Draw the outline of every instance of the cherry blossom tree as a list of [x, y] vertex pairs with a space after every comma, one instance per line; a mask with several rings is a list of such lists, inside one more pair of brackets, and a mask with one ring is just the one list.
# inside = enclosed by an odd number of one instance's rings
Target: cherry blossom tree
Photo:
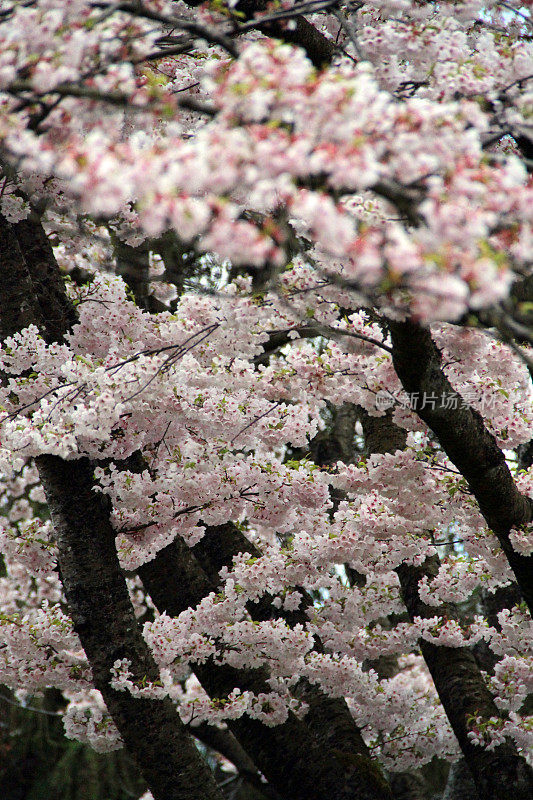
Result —
[[155, 800], [220, 800], [225, 792], [196, 747], [201, 741], [255, 796], [287, 800], [425, 800], [430, 762], [445, 764], [446, 800], [532, 797], [533, 591], [533, 339], [533, 22], [529, 3], [518, 0], [403, 0], [197, 3], [168, 0], [6, 0], [0, 4], [0, 386], [1, 598], [0, 680], [20, 703], [52, 686], [61, 692], [65, 733], [101, 752], [127, 748]]

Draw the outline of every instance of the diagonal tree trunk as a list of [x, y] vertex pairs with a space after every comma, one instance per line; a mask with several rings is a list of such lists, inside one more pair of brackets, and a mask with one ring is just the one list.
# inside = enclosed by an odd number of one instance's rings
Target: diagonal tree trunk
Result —
[[117, 659], [128, 659], [134, 682], [155, 681], [159, 678], [158, 669], [139, 630], [115, 549], [115, 533], [109, 522], [110, 505], [102, 495], [93, 491], [93, 471], [88, 459], [67, 462], [57, 457], [45, 455], [36, 459], [57, 537], [59, 569], [70, 613], [92, 669], [94, 684], [99, 689], [129, 752], [133, 754], [155, 798], [179, 798], [183, 800], [209, 800], [221, 797], [208, 767], [202, 760], [171, 701], [134, 698], [128, 693], [114, 690], [109, 685], [110, 671]]
[[420, 402], [416, 413], [432, 430], [446, 453], [465, 478], [489, 527], [494, 531], [514, 573], [524, 599], [533, 614], [533, 556], [525, 556], [514, 550], [509, 538], [510, 529], [529, 523], [533, 518], [533, 500], [518, 491], [502, 452], [491, 433], [487, 430], [480, 414], [468, 406], [453, 409], [441, 407], [439, 399], [456, 393], [442, 370], [440, 352], [434, 343], [428, 330], [412, 322], [388, 322], [393, 346], [393, 364], [405, 391], [422, 397], [437, 397], [435, 405]]
[[[326, 796], [336, 800], [384, 800], [391, 797], [385, 781], [369, 757], [352, 748], [347, 757], [343, 733], [349, 743], [353, 741], [353, 729], [328, 699], [321, 695], [322, 714], [315, 705], [316, 728], [322, 732], [323, 742], [317, 739], [307, 725], [290, 713], [287, 722], [272, 728], [247, 717], [228, 722], [231, 730], [275, 789], [287, 800], [321, 800]], [[177, 540], [161, 551], [156, 558], [140, 567], [138, 572], [156, 607], [165, 609], [169, 615], [176, 616], [188, 607], [195, 605], [211, 591], [217, 591], [219, 583], [204, 572], [184, 542]], [[267, 671], [260, 669], [235, 669], [226, 665], [198, 664], [193, 670], [210, 697], [225, 697], [237, 686], [257, 693], [270, 691]], [[338, 742], [338, 750], [333, 749], [335, 736]]]
[[[303, 48], [315, 67], [320, 68], [331, 62], [337, 49], [334, 41], [326, 37], [312, 24], [303, 16], [297, 16], [294, 21], [294, 27], [289, 26], [278, 20], [267, 23], [258, 23], [257, 28], [266, 36], [280, 39], [285, 42], [295, 44]], [[269, 4], [264, 0], [239, 0], [231, 8], [246, 20], [251, 20], [267, 10]], [[189, 7], [197, 7], [201, 4], [201, 0], [184, 0]]]
[[[475, 782], [480, 797], [495, 800], [506, 800], [509, 787], [513, 787], [515, 798], [526, 800], [533, 794], [533, 772], [522, 757], [518, 755], [515, 745], [508, 740], [491, 751], [473, 744], [469, 738], [469, 718], [478, 716], [487, 721], [492, 717], [500, 718], [501, 714], [482, 676], [473, 653], [466, 647], [458, 648], [435, 645], [421, 639], [419, 646], [435, 685], [438, 694]], [[419, 582], [424, 576], [431, 581], [437, 574], [440, 566], [439, 558], [435, 555], [429, 558], [419, 567], [401, 564], [396, 571], [400, 581], [403, 598], [412, 621], [417, 617], [431, 618], [437, 615], [450, 619], [459, 619], [453, 604], [446, 603], [437, 608], [428, 606], [419, 598]], [[371, 453], [390, 453], [405, 447], [407, 433], [393, 423], [390, 414], [380, 418], [363, 413], [361, 417], [364, 431], [367, 451]]]
[[452, 764], [443, 796], [441, 800], [482, 800], [478, 794], [470, 772], [463, 757], [459, 762]]
[[[362, 763], [367, 762], [365, 770], [370, 771], [371, 765], [378, 785], [383, 783], [377, 767], [371, 760], [369, 751], [345, 701], [340, 698], [329, 698], [317, 687], [302, 679], [293, 691], [299, 699], [307, 703], [309, 708], [305, 718], [305, 723], [323, 747], [332, 748], [335, 755], [347, 764], [356, 758]], [[260, 550], [246, 538], [244, 534], [231, 523], [209, 528], [203, 538], [192, 549], [200, 565], [211, 581], [214, 588], [219, 586], [219, 573], [222, 567], [231, 565], [234, 556], [246, 551], [257, 558], [262, 555]], [[275, 608], [272, 604], [272, 597], [266, 594], [257, 602], [250, 604], [248, 610], [254, 621], [264, 621], [283, 618], [291, 627], [299, 623], [305, 627], [308, 621], [306, 609], [312, 606], [312, 600], [304, 589], [298, 588], [303, 597], [299, 610], [286, 611]], [[315, 651], [323, 652], [320, 640], [315, 640]]]

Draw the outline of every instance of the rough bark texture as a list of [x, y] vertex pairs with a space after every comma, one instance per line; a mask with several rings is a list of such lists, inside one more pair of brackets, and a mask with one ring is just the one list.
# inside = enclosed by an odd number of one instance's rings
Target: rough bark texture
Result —
[[533, 556], [522, 556], [514, 550], [509, 539], [510, 530], [530, 522], [533, 518], [533, 500], [518, 491], [505, 460], [505, 456], [486, 427], [480, 414], [468, 406], [455, 409], [442, 408], [438, 399], [454, 393], [454, 389], [442, 371], [440, 352], [435, 345], [428, 330], [410, 321], [401, 323], [388, 321], [393, 345], [393, 363], [404, 389], [409, 393], [419, 393], [419, 397], [434, 395], [438, 398], [434, 409], [427, 403], [416, 410], [418, 415], [433, 431], [447, 455], [466, 479], [490, 528], [494, 531], [515, 575], [523, 597], [533, 614]]
[[331, 62], [336, 50], [335, 44], [332, 39], [328, 39], [303, 17], [296, 18], [296, 25], [294, 30], [285, 26], [278, 25], [270, 30], [266, 25], [259, 29], [266, 35], [279, 38], [288, 43], [296, 44], [304, 49], [308, 57], [315, 67], [319, 69]]
[[[473, 745], [468, 736], [470, 728], [470, 718], [481, 717], [484, 721], [501, 715], [487, 687], [473, 653], [469, 649], [440, 646], [421, 640], [419, 645], [438, 694], [465, 758], [481, 797], [488, 800], [505, 800], [510, 786], [515, 790], [515, 797], [525, 800], [533, 795], [533, 771], [518, 754], [515, 745], [508, 741], [491, 751]], [[400, 565], [396, 571], [400, 581], [403, 598], [412, 621], [417, 617], [431, 618], [437, 615], [450, 619], [458, 619], [457, 613], [451, 604], [444, 604], [437, 608], [427, 605], [420, 600], [418, 589], [420, 580], [425, 577], [430, 581], [437, 575], [440, 564], [437, 555], [427, 559], [422, 566]], [[396, 426], [389, 415], [378, 417], [363, 414], [362, 419], [367, 453], [379, 453], [394, 452], [405, 447], [406, 431]]]
[[229, 730], [216, 727], [204, 722], [192, 727], [194, 737], [232, 762], [239, 772], [240, 776], [249, 782], [255, 787], [268, 792], [268, 787], [261, 781], [260, 774], [252, 760], [240, 744]]
[[145, 310], [150, 310], [149, 275], [150, 268], [149, 261], [149, 247], [144, 243], [138, 247], [134, 247], [123, 242], [114, 232], [111, 237], [116, 265], [116, 272], [124, 281], [135, 299], [136, 304]]
[[[484, 589], [480, 591], [479, 604], [480, 610], [490, 626], [500, 631], [501, 627], [498, 618], [498, 613], [505, 609], [511, 609], [523, 601], [516, 582], [506, 586], [500, 587], [494, 592], [489, 592]], [[494, 674], [494, 669], [501, 657], [496, 655], [485, 640], [481, 640], [472, 648], [477, 661], [481, 669], [491, 675]]]
[[34, 296], [39, 304], [46, 331], [46, 338], [50, 341], [62, 341], [65, 334], [77, 320], [76, 313], [72, 304], [66, 296], [64, 283], [56, 263], [52, 248], [47, 235], [34, 212], [29, 218], [21, 221], [12, 227], [30, 273]]
[[530, 442], [525, 443], [517, 448], [517, 455], [518, 457], [517, 466], [519, 470], [528, 470], [533, 464], [533, 440], [528, 441]]
[[361, 408], [359, 412], [359, 418], [361, 422], [364, 434], [364, 452], [367, 457], [373, 454], [383, 454], [387, 453], [392, 454], [399, 450], [405, 450], [407, 439], [407, 431], [393, 423], [390, 411], [383, 416], [379, 417], [373, 416]]
[[514, 136], [517, 145], [520, 150], [526, 161], [526, 167], [530, 173], [533, 168], [532, 164], [533, 160], [533, 140], [527, 136], [524, 135]]
[[0, 264], [1, 274], [0, 297], [0, 337], [2, 341], [7, 337], [32, 324], [37, 324], [36, 320], [39, 316], [39, 308], [33, 293], [33, 289], [30, 277], [24, 261], [12, 226], [0, 214]]
[[208, 766], [202, 761], [171, 701], [133, 698], [128, 692], [119, 692], [110, 687], [110, 670], [118, 659], [129, 659], [134, 681], [156, 681], [159, 676], [158, 670], [138, 627], [116, 552], [115, 535], [109, 521], [109, 504], [104, 496], [93, 491], [93, 471], [87, 459], [67, 462], [54, 456], [40, 456], [36, 461], [46, 494], [57, 539], [60, 572], [71, 617], [92, 668], [94, 684], [101, 692], [108, 709], [129, 751], [133, 754], [155, 798], [163, 800], [217, 800], [221, 797]]
[[393, 791], [395, 800], [426, 800], [427, 796], [425, 781], [421, 775], [416, 773], [393, 773], [391, 776], [391, 787]]
[[[137, 680], [158, 680], [158, 670], [138, 627], [115, 549], [115, 535], [109, 519], [109, 503], [104, 496], [93, 491], [93, 469], [86, 458], [68, 462], [54, 456], [46, 455], [36, 459], [57, 536], [59, 569], [72, 620], [91, 665], [95, 686], [101, 691], [109, 711], [130, 753], [134, 756], [156, 800], [218, 800], [222, 797], [207, 766], [202, 760], [170, 700], [153, 700], [133, 698], [128, 692], [118, 692], [110, 687], [111, 669], [117, 659], [126, 658], [131, 662], [131, 671]], [[61, 340], [76, 317], [64, 293], [59, 272], [45, 233], [38, 221], [32, 218], [14, 227], [0, 216], [0, 253], [2, 272], [0, 287], [0, 334], [3, 339], [32, 323], [37, 325], [49, 341]]]
[[[481, 797], [493, 800], [506, 800], [509, 786], [513, 786], [515, 798], [526, 800], [533, 795], [533, 772], [524, 759], [519, 756], [513, 743], [505, 742], [491, 751], [473, 744], [468, 737], [471, 718], [479, 717], [483, 720], [488, 720], [492, 717], [500, 718], [501, 714], [494, 702], [493, 698], [484, 681], [473, 653], [467, 648], [455, 648], [436, 645], [421, 639], [419, 645], [450, 723], [458, 740]], [[401, 565], [397, 570], [401, 585], [403, 598], [412, 620], [416, 617], [431, 618], [437, 615], [444, 615], [451, 619], [457, 616], [452, 606], [447, 604], [437, 608], [428, 606], [421, 601], [418, 592], [419, 579], [436, 576], [439, 566], [438, 557], [431, 557], [420, 567]]]

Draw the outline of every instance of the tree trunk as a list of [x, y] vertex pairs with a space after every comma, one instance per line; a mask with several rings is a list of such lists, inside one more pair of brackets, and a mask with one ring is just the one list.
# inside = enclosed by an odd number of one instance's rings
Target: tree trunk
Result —
[[[354, 751], [349, 753], [331, 750], [331, 740], [327, 750], [315, 737], [306, 724], [290, 713], [286, 723], [270, 728], [247, 716], [228, 722], [228, 726], [275, 789], [287, 800], [321, 800], [325, 797], [337, 800], [391, 800], [390, 792], [376, 765], [366, 756]], [[177, 616], [185, 609], [196, 604], [211, 591], [216, 591], [218, 587], [202, 569], [184, 542], [178, 539], [158, 553], [156, 558], [140, 567], [138, 572], [156, 607], [166, 610], [169, 615]], [[228, 666], [209, 663], [194, 665], [194, 671], [205, 690], [213, 698], [225, 697], [236, 687], [257, 693], [270, 691], [267, 672], [262, 669], [235, 669]], [[325, 738], [332, 722], [328, 698], [324, 698], [326, 706], [316, 723]], [[333, 722], [336, 733], [338, 728], [339, 716], [335, 716]]]
[[67, 462], [57, 457], [45, 455], [36, 459], [42, 483], [45, 490], [57, 539], [59, 569], [70, 613], [92, 669], [94, 684], [100, 692], [129, 752], [133, 754], [156, 800], [218, 800], [222, 797], [207, 766], [202, 760], [171, 701], [136, 698], [110, 687], [111, 669], [118, 659], [128, 659], [134, 682], [157, 681], [159, 672], [137, 624], [115, 548], [115, 533], [109, 522], [109, 501], [102, 494], [93, 492], [93, 472], [88, 459]]
[[435, 405], [420, 402], [416, 413], [434, 432], [444, 451], [466, 479], [490, 528], [494, 531], [514, 573], [524, 599], [533, 614], [533, 556], [524, 556], [515, 551], [509, 539], [510, 529], [529, 523], [533, 518], [533, 500], [518, 491], [502, 452], [493, 436], [486, 428], [480, 413], [466, 405], [456, 409], [444, 408], [439, 399], [457, 394], [443, 372], [441, 366], [441, 354], [435, 345], [428, 330], [412, 322], [388, 322], [393, 346], [393, 364], [405, 391], [420, 398], [433, 396], [437, 398]]
[[[533, 772], [522, 757], [518, 755], [514, 744], [508, 740], [491, 751], [473, 744], [468, 736], [470, 728], [469, 718], [478, 716], [485, 720], [501, 715], [488, 689], [472, 652], [467, 647], [457, 648], [437, 645], [421, 640], [419, 644], [439, 697], [473, 776], [480, 795], [484, 800], [506, 800], [509, 787], [513, 787], [515, 799], [526, 800], [533, 795]], [[438, 574], [439, 560], [436, 554], [419, 567], [402, 564], [396, 570], [400, 582], [403, 598], [412, 621], [417, 617], [430, 618], [440, 615], [455, 620], [458, 616], [452, 604], [444, 604], [437, 608], [427, 605], [421, 601], [418, 591], [419, 580], [426, 576], [430, 581]], [[390, 453], [405, 447], [406, 432], [394, 424], [390, 414], [383, 417], [373, 417], [362, 413], [361, 418], [365, 436], [367, 453]]]

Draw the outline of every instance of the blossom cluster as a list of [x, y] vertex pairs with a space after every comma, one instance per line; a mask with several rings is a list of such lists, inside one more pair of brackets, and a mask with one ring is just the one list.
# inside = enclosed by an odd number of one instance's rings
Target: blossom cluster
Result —
[[[382, 72], [365, 61], [355, 65], [346, 59], [318, 73], [300, 49], [258, 38], [243, 44], [237, 61], [216, 55], [191, 68], [191, 58], [165, 60], [158, 79], [134, 67], [155, 46], [156, 34], [142, 19], [117, 12], [100, 21], [90, 3], [44, 3], [14, 11], [12, 22], [0, 28], [5, 34], [4, 103], [0, 125], [4, 148], [26, 178], [50, 181], [55, 191], [42, 190], [50, 202], [58, 195], [75, 200], [80, 210], [108, 218], [124, 214], [138, 235], [155, 237], [173, 229], [183, 241], [266, 274], [290, 262], [294, 224], [312, 244], [315, 270], [340, 285], [347, 284], [382, 305], [408, 310], [422, 319], [456, 319], [467, 311], [485, 307], [505, 297], [515, 274], [527, 260], [531, 233], [531, 186], [522, 164], [515, 156], [497, 157], [484, 152], [484, 139], [490, 132], [492, 119], [464, 86], [437, 100], [429, 90], [399, 99], [388, 87]], [[435, 12], [429, 7], [421, 17], [419, 4], [408, 4], [406, 22], [382, 20], [383, 9], [370, 8], [363, 10], [362, 42], [374, 28], [390, 48], [397, 48], [406, 32], [427, 60], [422, 67], [412, 58], [405, 82], [425, 83], [420, 70], [431, 75], [436, 63], [455, 63], [464, 49], [464, 62], [472, 58], [474, 72], [484, 69], [471, 54], [464, 28], [473, 18], [454, 13], [455, 4], [447, 4], [435, 36]], [[9, 94], [20, 73], [27, 75], [28, 90], [41, 97], [58, 85], [67, 96], [47, 117], [45, 128], [35, 134]], [[181, 84], [200, 86], [197, 96], [211, 103], [208, 120], [191, 133], [179, 103]], [[514, 84], [530, 75], [531, 44], [520, 40], [513, 48], [505, 79]], [[356, 198], [367, 190], [385, 202], [374, 224], [362, 223]], [[83, 94], [67, 87], [87, 74], [86, 92], [103, 100], [105, 115], [95, 117]], [[126, 107], [139, 108], [137, 124], [126, 109], [105, 106], [105, 97], [114, 98], [122, 96]], [[44, 28], [42, 49], [35, 49], [35, 24]], [[424, 26], [431, 30], [431, 42], [420, 50], [419, 37], [424, 41]], [[478, 59], [493, 65], [491, 48]], [[380, 59], [380, 46], [371, 41], [373, 53]], [[492, 39], [488, 31], [477, 42]], [[412, 11], [417, 22], [407, 22]], [[125, 124], [132, 134], [124, 138]]]
[[[511, 707], [515, 718], [508, 732], [525, 748], [529, 723], [520, 721], [521, 702], [529, 690], [530, 647], [527, 629], [503, 618], [501, 635], [478, 618], [471, 625], [440, 616], [442, 603], [465, 603], [480, 585], [491, 591], [510, 582], [509, 568], [457, 471], [421, 429], [414, 412], [399, 404], [394, 417], [409, 430], [405, 450], [320, 467], [310, 459], [291, 459], [287, 453], [310, 442], [324, 427], [325, 403], [358, 402], [379, 418], [375, 393], [394, 380], [386, 337], [360, 313], [335, 324], [332, 301], [316, 300], [320, 323], [333, 333], [325, 347], [294, 337], [265, 365], [254, 365], [267, 342], [266, 330], [295, 329], [299, 309], [288, 309], [278, 294], [258, 305], [234, 285], [217, 298], [183, 294], [174, 313], [144, 314], [127, 296], [121, 279], [97, 274], [89, 287], [71, 289], [80, 319], [63, 345], [46, 344], [33, 326], [5, 343], [2, 366], [13, 375], [3, 390], [2, 458], [19, 470], [3, 481], [6, 510], [1, 543], [9, 576], [0, 580], [7, 603], [3, 624], [10, 640], [3, 656], [3, 681], [17, 687], [57, 685], [71, 698], [66, 715], [66, 732], [100, 748], [119, 746], [118, 736], [90, 687], [90, 670], [69, 622], [57, 606], [62, 594], [55, 572], [55, 543], [32, 457], [48, 451], [73, 460], [86, 454], [103, 464], [95, 469], [98, 489], [110, 496], [119, 557], [125, 569], [135, 569], [180, 535], [191, 546], [229, 520], [241, 527], [250, 544], [220, 572], [220, 589], [174, 619], [163, 612], [144, 625], [144, 634], [161, 670], [161, 684], [132, 684], [127, 664], [116, 663], [114, 687], [149, 697], [171, 696], [183, 719], [219, 723], [246, 713], [273, 725], [283, 721], [289, 711], [306, 714], [290, 689], [303, 678], [330, 696], [347, 698], [353, 713], [386, 764], [401, 770], [444, 751], [455, 758], [456, 746], [431, 682], [421, 663], [408, 661], [395, 678], [384, 678], [363, 666], [387, 654], [401, 660], [416, 652], [419, 640], [455, 649], [485, 640], [501, 660], [489, 682], [502, 710]], [[506, 386], [486, 421], [502, 434], [502, 423], [512, 404], [530, 415], [530, 399], [517, 358], [502, 347], [472, 376], [462, 363], [453, 326], [436, 326], [433, 333], [454, 364], [450, 375], [459, 392], [489, 378]], [[236, 686], [233, 695], [215, 702], [192, 684], [182, 685], [197, 665], [215, 660], [237, 669], [268, 667], [272, 692], [256, 694]], [[455, 540], [433, 580], [421, 579], [419, 596], [436, 611], [434, 617], [405, 621], [396, 566], [421, 563]], [[462, 335], [472, 354], [493, 352], [494, 345], [475, 333]], [[139, 615], [151, 604], [138, 580], [130, 580], [130, 591]], [[254, 622], [254, 607], [270, 596], [274, 615], [270, 621]], [[146, 462], [142, 471], [132, 470], [124, 460], [141, 449]], [[345, 568], [365, 576], [363, 585], [348, 583]], [[290, 625], [282, 615], [298, 611], [301, 622]], [[395, 738], [409, 716], [409, 738]], [[25, 592], [25, 615], [17, 611], [21, 592]], [[516, 427], [514, 442], [524, 441], [526, 432]], [[401, 617], [393, 626], [382, 624], [391, 614]], [[415, 712], [422, 701], [426, 709], [423, 718]], [[335, 505], [330, 492], [343, 493]], [[115, 323], [102, 325], [102, 313]]]

